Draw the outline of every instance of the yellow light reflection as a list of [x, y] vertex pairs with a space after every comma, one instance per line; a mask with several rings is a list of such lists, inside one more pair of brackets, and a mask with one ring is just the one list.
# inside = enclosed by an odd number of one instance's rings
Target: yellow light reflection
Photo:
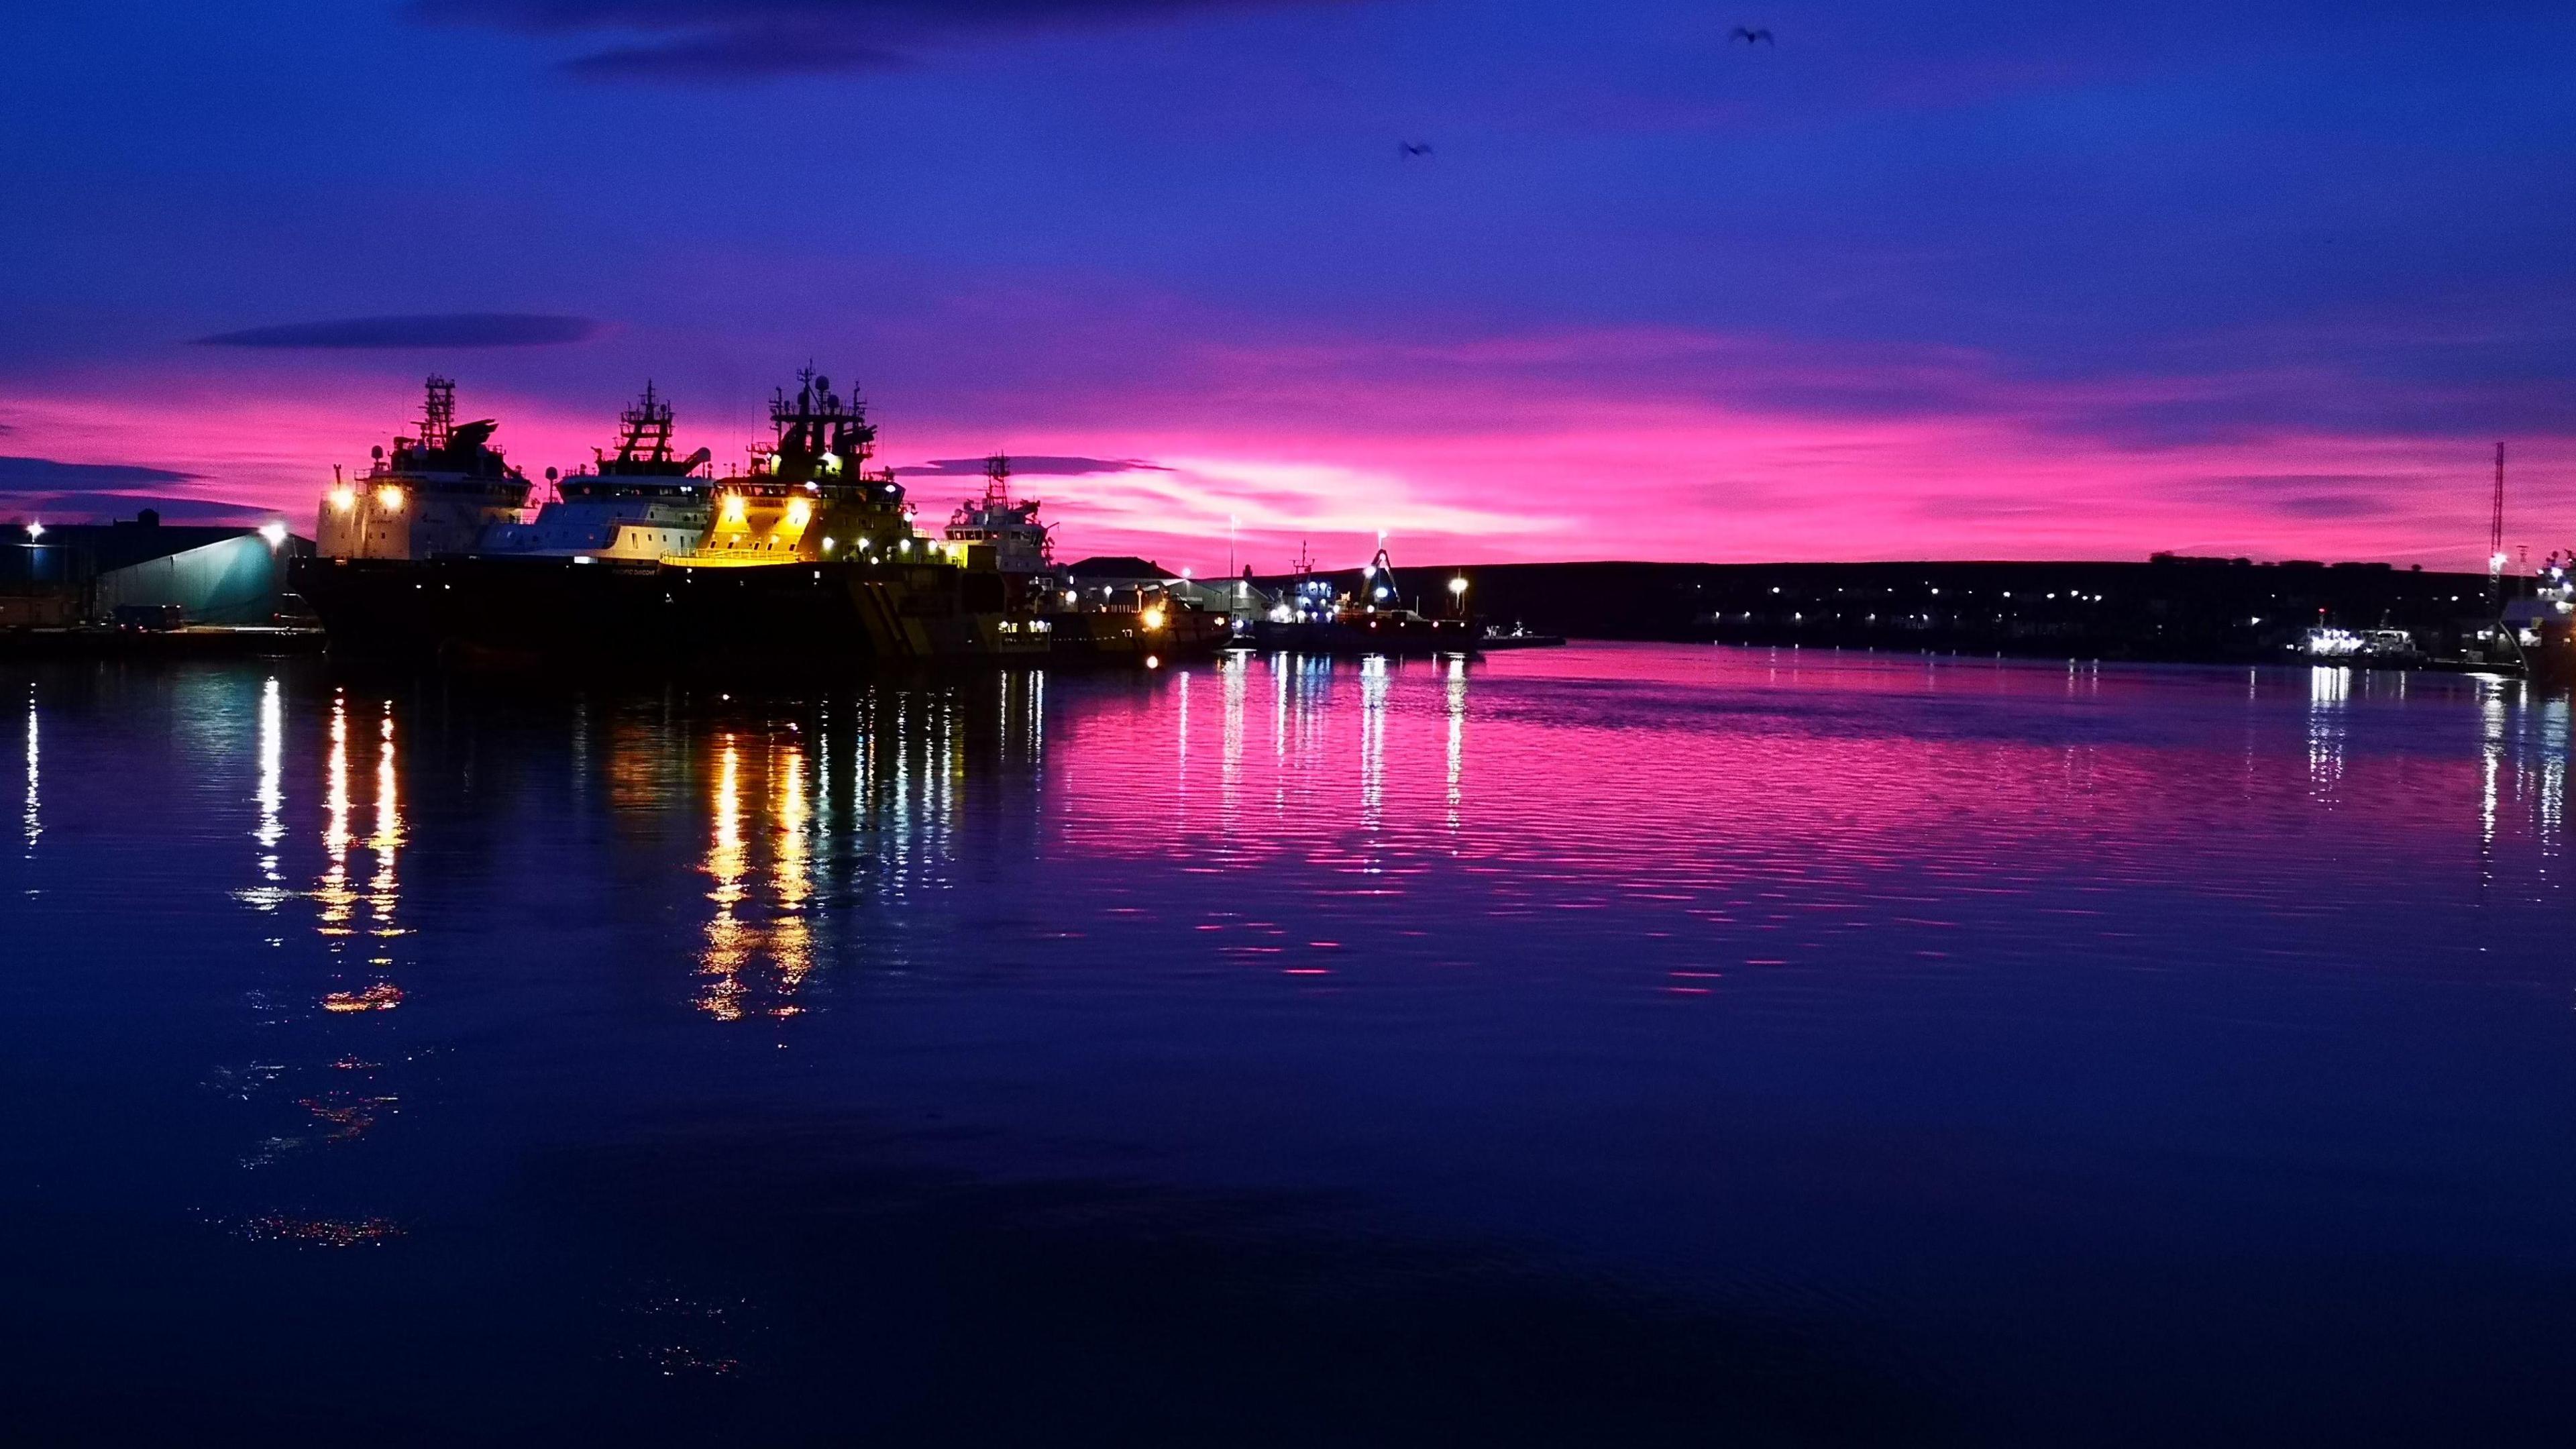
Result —
[[316, 887], [320, 933], [326, 937], [347, 936], [357, 896], [349, 887], [348, 852], [351, 843], [347, 701], [344, 695], [334, 695], [326, 767], [323, 844], [327, 866]]
[[380, 726], [375, 808], [375, 831], [368, 843], [376, 865], [369, 896], [375, 936], [388, 937], [402, 934], [393, 921], [398, 895], [395, 864], [399, 849], [405, 842], [397, 776], [397, 748], [391, 702], [386, 702]]
[[812, 941], [809, 911], [812, 894], [809, 823], [803, 751], [792, 744], [781, 750], [772, 768], [773, 806], [778, 854], [775, 869], [775, 894], [779, 916], [770, 946], [778, 972], [780, 1001], [771, 1014], [784, 1018], [800, 1010], [790, 999], [812, 969]]
[[712, 842], [703, 867], [713, 882], [708, 898], [716, 904], [716, 914], [706, 928], [707, 946], [701, 956], [701, 974], [707, 980], [696, 1001], [699, 1008], [720, 1021], [738, 1021], [742, 1014], [740, 1003], [744, 990], [739, 974], [749, 954], [750, 929], [736, 915], [745, 893], [743, 883], [747, 868], [741, 833], [740, 751], [730, 734], [723, 739], [714, 789]]
[[[811, 907], [815, 893], [812, 853], [814, 815], [803, 744], [783, 741], [753, 759], [735, 736], [723, 738], [713, 783], [711, 843], [702, 867], [711, 881], [708, 898], [715, 906], [699, 961], [702, 984], [693, 1004], [718, 1021], [738, 1021], [756, 1013], [783, 1019], [800, 1013], [794, 996], [814, 967]], [[749, 819], [745, 770], [756, 761], [765, 772], [764, 822]], [[767, 888], [762, 891], [755, 842], [771, 841]], [[769, 967], [767, 991], [759, 993], [758, 966]], [[756, 992], [770, 998], [765, 1006], [755, 1000]]]

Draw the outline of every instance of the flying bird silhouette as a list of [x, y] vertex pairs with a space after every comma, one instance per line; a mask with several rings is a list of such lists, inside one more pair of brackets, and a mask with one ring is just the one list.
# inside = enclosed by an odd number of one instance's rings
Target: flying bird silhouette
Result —
[[1740, 40], [1748, 44], [1767, 43], [1776, 48], [1776, 40], [1771, 30], [1767, 27], [1759, 27], [1737, 26], [1732, 33], [1729, 40]]
[[1399, 154], [1401, 159], [1430, 158], [1433, 154], [1433, 148], [1428, 142], [1399, 142]]

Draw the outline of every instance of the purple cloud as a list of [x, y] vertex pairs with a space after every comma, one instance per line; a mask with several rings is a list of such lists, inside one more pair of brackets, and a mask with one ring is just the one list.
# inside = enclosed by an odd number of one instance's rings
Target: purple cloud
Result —
[[267, 326], [222, 333], [196, 339], [194, 345], [272, 349], [329, 349], [490, 348], [557, 345], [585, 341], [602, 331], [600, 323], [583, 317], [521, 313], [456, 313], [383, 316]]
[[[1009, 454], [1010, 472], [1015, 476], [1075, 476], [1143, 471], [1171, 472], [1167, 466], [1140, 459], [1103, 459], [1077, 456]], [[988, 461], [982, 458], [960, 459], [934, 459], [923, 465], [899, 467], [893, 471], [902, 476], [949, 477], [983, 477]]]
[[1206, 13], [1268, 8], [1320, 0], [749, 0], [418, 0], [414, 12], [433, 21], [475, 23], [531, 34], [621, 34], [643, 38], [569, 59], [564, 68], [588, 79], [723, 83], [822, 73], [885, 70], [909, 64], [908, 47], [971, 34], [1153, 22]]

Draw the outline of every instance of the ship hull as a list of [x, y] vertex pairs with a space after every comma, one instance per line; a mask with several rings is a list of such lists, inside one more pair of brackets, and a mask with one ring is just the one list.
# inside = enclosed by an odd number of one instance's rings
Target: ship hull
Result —
[[298, 560], [293, 582], [324, 625], [335, 653], [475, 663], [828, 669], [1024, 653], [1024, 635], [1002, 631], [1000, 601], [976, 598], [976, 577], [936, 566], [837, 563], [715, 568], [544, 558], [450, 556], [424, 560]]
[[1261, 620], [1254, 625], [1252, 643], [1261, 651], [1346, 656], [1418, 657], [1477, 653], [1479, 631], [1467, 620], [1398, 619], [1391, 616], [1367, 622]]
[[919, 664], [946, 660], [1135, 663], [1212, 652], [1219, 640], [1183, 628], [1141, 638], [1059, 617], [1042, 629], [1005, 607], [1002, 575], [942, 566], [863, 562], [714, 567], [559, 558], [456, 555], [416, 561], [300, 559], [290, 578], [323, 624], [335, 654], [474, 665], [621, 668], [645, 667], [812, 672]]

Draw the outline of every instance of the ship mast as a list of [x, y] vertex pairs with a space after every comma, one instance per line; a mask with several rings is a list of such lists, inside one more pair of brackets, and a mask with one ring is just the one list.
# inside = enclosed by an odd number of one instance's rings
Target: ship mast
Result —
[[426, 380], [426, 393], [420, 444], [423, 451], [432, 452], [443, 450], [451, 443], [455, 414], [454, 379], [432, 373]]

